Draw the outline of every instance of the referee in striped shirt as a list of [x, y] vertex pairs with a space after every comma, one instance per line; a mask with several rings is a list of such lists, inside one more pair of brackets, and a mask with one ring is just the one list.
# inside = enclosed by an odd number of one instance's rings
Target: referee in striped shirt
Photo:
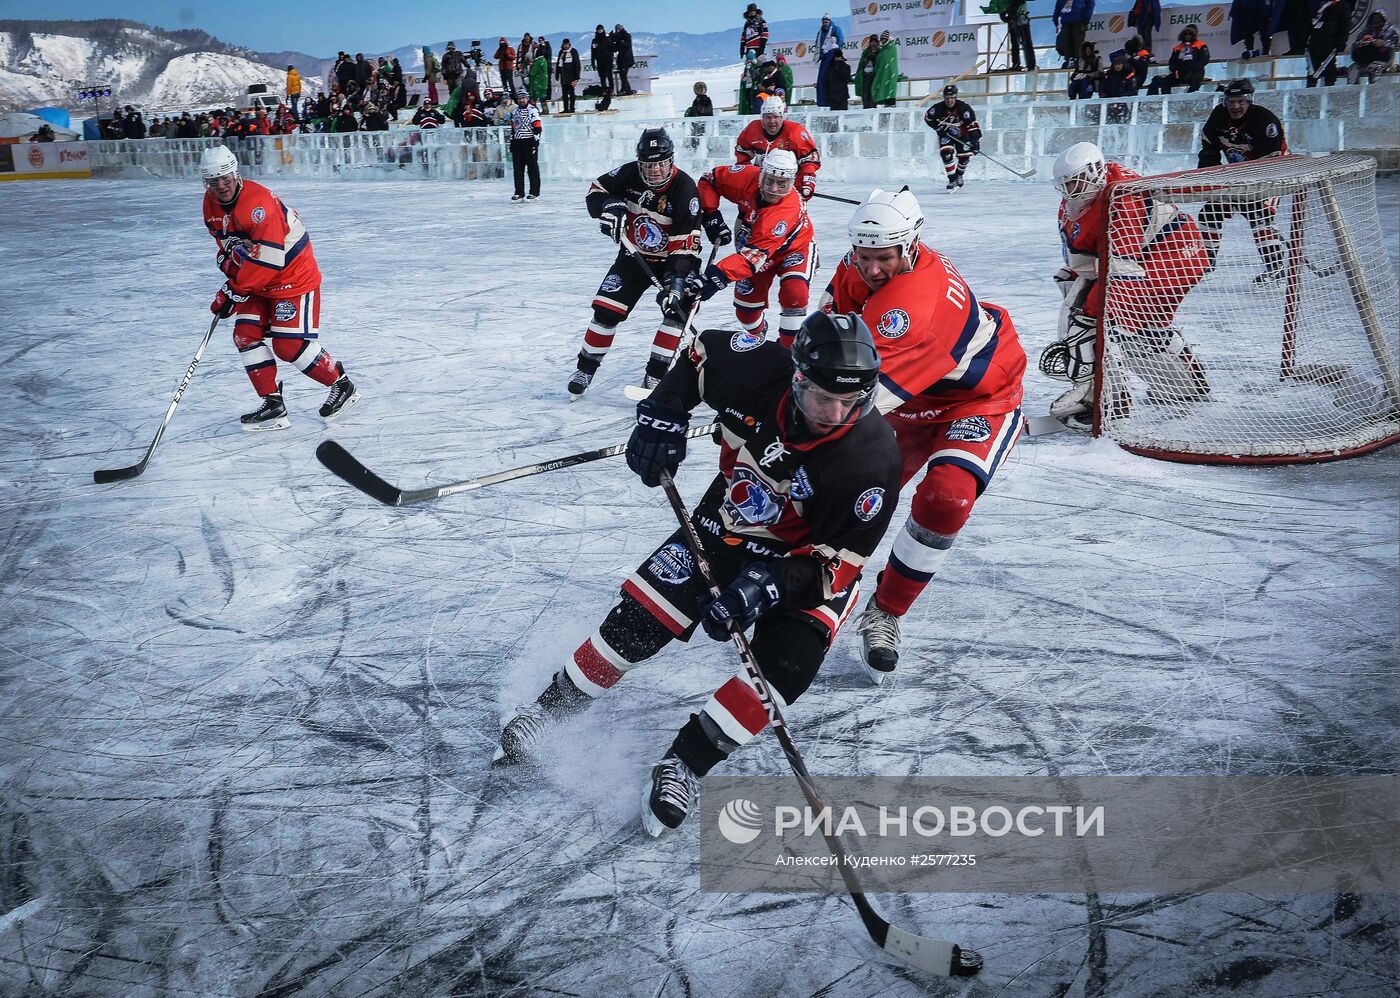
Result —
[[[508, 125], [510, 131], [515, 191], [511, 202], [532, 201], [539, 199], [541, 185], [538, 158], [538, 151], [542, 125], [541, 117], [538, 110], [530, 105], [528, 91], [518, 90], [515, 95], [516, 107], [509, 116]], [[525, 194], [525, 178], [528, 167], [530, 190], [529, 194]]]

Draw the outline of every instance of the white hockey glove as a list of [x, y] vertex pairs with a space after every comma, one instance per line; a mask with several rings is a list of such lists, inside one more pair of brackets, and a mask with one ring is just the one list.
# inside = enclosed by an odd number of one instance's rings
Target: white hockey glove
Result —
[[1051, 378], [1068, 381], [1078, 384], [1093, 380], [1096, 355], [1097, 321], [1078, 309], [1070, 309], [1067, 334], [1064, 338], [1044, 348], [1039, 360], [1039, 366], [1042, 373]]

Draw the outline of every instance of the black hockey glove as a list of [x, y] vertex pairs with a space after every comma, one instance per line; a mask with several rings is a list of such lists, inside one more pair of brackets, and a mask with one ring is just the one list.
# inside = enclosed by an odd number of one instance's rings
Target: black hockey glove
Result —
[[692, 303], [697, 300], [702, 301], [707, 300], [731, 283], [730, 278], [718, 266], [711, 264], [705, 271], [688, 274], [685, 279], [685, 293]]
[[780, 581], [769, 563], [753, 562], [744, 566], [738, 575], [705, 610], [701, 620], [702, 627], [712, 639], [721, 641], [730, 639], [730, 625], [741, 632], [752, 626], [762, 615], [775, 607], [781, 599]]
[[226, 282], [216, 294], [210, 305], [210, 311], [221, 318], [228, 318], [233, 312], [237, 305], [247, 301], [249, 296], [236, 294]]
[[626, 203], [621, 200], [615, 200], [604, 205], [598, 220], [601, 232], [615, 243], [619, 243], [624, 229], [627, 210]]
[[674, 474], [685, 458], [690, 415], [682, 410], [675, 409], [648, 398], [638, 403], [635, 427], [627, 443], [626, 458], [628, 467], [641, 478], [643, 484], [650, 488], [659, 487], [661, 470]]
[[657, 294], [656, 299], [665, 319], [682, 326], [686, 323], [698, 299], [687, 292], [686, 279], [685, 275], [673, 275], [665, 286]]
[[716, 210], [705, 213], [702, 219], [702, 225], [711, 243], [718, 246], [729, 245], [733, 240], [732, 233], [720, 212]]

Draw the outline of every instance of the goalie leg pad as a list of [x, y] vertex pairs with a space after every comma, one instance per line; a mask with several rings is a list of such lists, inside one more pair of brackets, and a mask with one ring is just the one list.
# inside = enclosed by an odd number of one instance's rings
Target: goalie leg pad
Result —
[[1178, 330], [1170, 327], [1133, 334], [1114, 333], [1114, 338], [1128, 367], [1148, 384], [1151, 397], [1157, 401], [1176, 403], [1195, 401], [1208, 397], [1210, 392], [1209, 383], [1189, 344]]

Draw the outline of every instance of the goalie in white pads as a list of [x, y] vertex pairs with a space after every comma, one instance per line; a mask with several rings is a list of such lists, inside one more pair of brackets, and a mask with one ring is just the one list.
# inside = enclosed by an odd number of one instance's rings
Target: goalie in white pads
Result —
[[[1111, 223], [1103, 194], [1110, 183], [1138, 179], [1138, 175], [1116, 163], [1107, 163], [1097, 145], [1085, 142], [1070, 146], [1055, 161], [1052, 180], [1063, 198], [1059, 211], [1059, 224], [1066, 264], [1054, 275], [1064, 297], [1057, 340], [1041, 353], [1040, 368], [1046, 376], [1071, 382], [1073, 387], [1051, 403], [1050, 414], [1076, 428], [1088, 428], [1094, 407], [1098, 322], [1103, 319], [1106, 338], [1116, 345], [1126, 366], [1148, 384], [1150, 401], [1181, 403], [1207, 398], [1210, 386], [1186, 339], [1172, 324], [1181, 302], [1209, 271], [1209, 260], [1197, 223], [1177, 206], [1134, 193], [1123, 198]], [[1129, 400], [1126, 396], [1108, 400], [1114, 414], [1125, 415]], [[1108, 274], [1101, 273], [1101, 257], [1107, 256]]]

